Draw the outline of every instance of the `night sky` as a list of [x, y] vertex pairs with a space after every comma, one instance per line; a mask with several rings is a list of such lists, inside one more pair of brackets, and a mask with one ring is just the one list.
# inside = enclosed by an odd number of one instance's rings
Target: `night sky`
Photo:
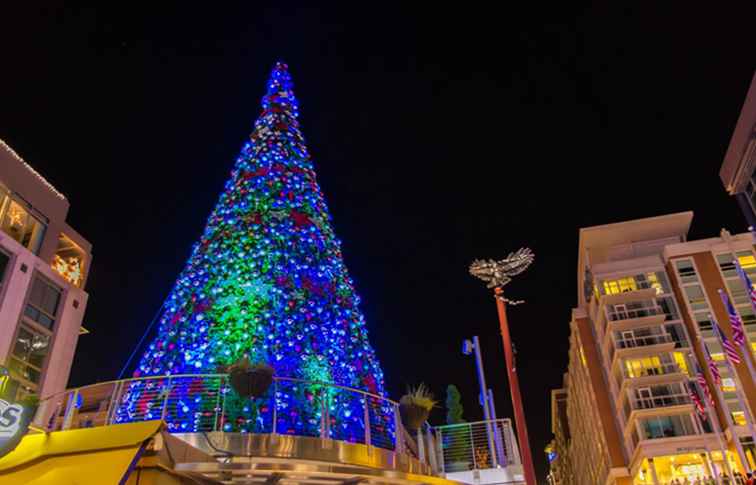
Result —
[[521, 246], [533, 247], [537, 262], [507, 287], [508, 295], [528, 302], [509, 311], [533, 451], [541, 473], [546, 467], [542, 449], [549, 439], [549, 389], [559, 387], [566, 368], [570, 311], [575, 304], [578, 228], [693, 209], [692, 239], [717, 235], [722, 226], [739, 233], [745, 226], [735, 202], [725, 194], [717, 174], [756, 63], [751, 12], [699, 10], [685, 3], [628, 10], [535, 6], [529, 11], [498, 12], [462, 3], [446, 11], [438, 1], [431, 10], [394, 5], [275, 9], [253, 2], [242, 8], [152, 4], [148, 9], [126, 8], [80, 9], [49, 6], [15, 12], [4, 9], [1, 29], [0, 136], [70, 199], [69, 223], [93, 244], [94, 259], [87, 286], [90, 297], [84, 324], [93, 332], [80, 338], [70, 384], [76, 386], [115, 378], [171, 288], [218, 197], [258, 113], [268, 73], [277, 59], [288, 62], [300, 103], [300, 121], [352, 275], [391, 396], [397, 400], [408, 385], [426, 382], [441, 400], [449, 382], [461, 387], [468, 420], [480, 419], [473, 359], [460, 353], [462, 339], [478, 334], [483, 342], [486, 371], [501, 416], [512, 416], [494, 301], [482, 284], [467, 274], [467, 265], [476, 257], [502, 257]]

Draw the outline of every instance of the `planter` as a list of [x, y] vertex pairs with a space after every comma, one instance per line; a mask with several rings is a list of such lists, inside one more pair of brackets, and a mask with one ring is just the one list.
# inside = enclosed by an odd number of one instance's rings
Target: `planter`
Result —
[[400, 403], [399, 409], [402, 421], [405, 427], [410, 431], [417, 431], [427, 419], [430, 413], [430, 410], [424, 407], [410, 403]]
[[267, 391], [273, 381], [273, 369], [269, 367], [255, 367], [257, 368], [232, 370], [230, 373], [230, 382], [232, 387], [237, 394], [243, 398], [257, 398], [263, 396]]

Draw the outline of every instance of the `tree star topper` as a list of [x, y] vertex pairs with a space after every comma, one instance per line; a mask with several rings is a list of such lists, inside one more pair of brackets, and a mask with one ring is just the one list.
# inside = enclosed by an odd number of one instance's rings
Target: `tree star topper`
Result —
[[475, 260], [470, 266], [469, 270], [470, 274], [486, 282], [488, 288], [493, 288], [502, 287], [509, 283], [513, 277], [525, 271], [534, 260], [534, 254], [530, 248], [521, 248], [515, 252], [510, 253], [507, 258], [497, 261], [491, 259], [487, 260]]

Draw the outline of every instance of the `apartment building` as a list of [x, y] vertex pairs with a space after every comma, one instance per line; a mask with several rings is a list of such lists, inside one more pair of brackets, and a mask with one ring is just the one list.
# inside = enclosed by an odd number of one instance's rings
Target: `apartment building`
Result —
[[0, 356], [4, 370], [0, 388], [0, 396], [8, 400], [16, 400], [32, 393], [42, 397], [65, 390], [79, 334], [83, 332], [82, 321], [88, 298], [84, 289], [91, 260], [91, 244], [65, 222], [69, 206], [68, 200], [6, 144], [0, 140]]
[[743, 106], [735, 127], [720, 170], [720, 177], [727, 192], [735, 197], [749, 226], [756, 228], [756, 89], [756, 73], [755, 73], [746, 96]]
[[[712, 329], [712, 318], [716, 318], [726, 335], [732, 338], [728, 317], [717, 290], [725, 290], [745, 323], [751, 353], [742, 357], [753, 361], [756, 350], [756, 316], [733, 263], [736, 258], [748, 274], [756, 274], [753, 240], [750, 234], [731, 235], [724, 230], [719, 237], [695, 241], [686, 241], [693, 214], [687, 212], [581, 229], [578, 260], [578, 305], [572, 312], [568, 369], [565, 386], [568, 435], [564, 460], [568, 460], [576, 484], [660, 485], [719, 475], [756, 468], [754, 442], [745, 425], [746, 414], [734, 389], [739, 385], [752, 414], [756, 409], [756, 389], [745, 362], [736, 366], [737, 376], [730, 375], [721, 346]], [[697, 366], [702, 369], [715, 397], [715, 422], [698, 412], [687, 387], [695, 377]], [[722, 374], [721, 393], [716, 391], [702, 351], [705, 342]]]

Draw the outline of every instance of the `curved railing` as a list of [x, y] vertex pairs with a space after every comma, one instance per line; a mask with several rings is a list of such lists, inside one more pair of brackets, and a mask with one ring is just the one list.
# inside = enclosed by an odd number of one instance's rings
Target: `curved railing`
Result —
[[276, 377], [266, 394], [256, 399], [242, 399], [231, 390], [227, 374], [189, 374], [185, 375], [143, 377], [100, 383], [72, 389], [41, 400], [34, 422], [37, 427], [53, 431], [150, 420], [164, 420], [172, 433], [216, 432], [268, 433], [318, 437], [371, 445], [398, 452], [405, 451], [414, 444], [405, 439], [406, 434], [400, 420], [398, 402], [364, 391], [334, 384], [284, 377]]

